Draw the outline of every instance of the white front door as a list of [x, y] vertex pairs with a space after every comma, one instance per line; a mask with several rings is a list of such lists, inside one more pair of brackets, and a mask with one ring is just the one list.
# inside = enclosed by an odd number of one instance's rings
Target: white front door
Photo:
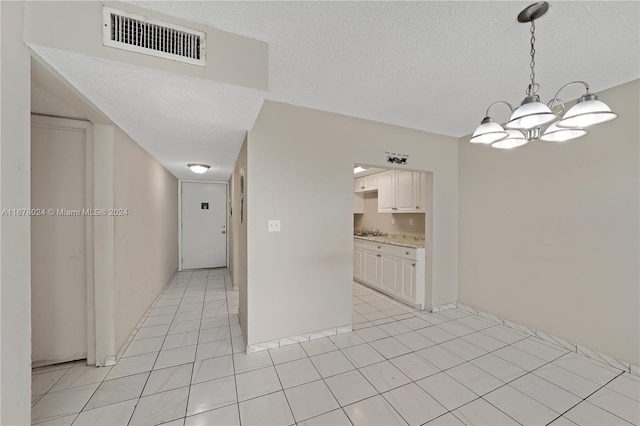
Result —
[[226, 267], [227, 243], [226, 233], [227, 195], [227, 189], [225, 184], [215, 183], [206, 183], [182, 182], [181, 194], [182, 246], [182, 269], [189, 269]]
[[86, 251], [86, 222], [80, 211], [86, 207], [85, 192], [85, 161], [87, 145], [86, 123], [75, 124], [70, 120], [37, 117], [32, 117], [31, 139], [31, 206], [37, 213], [31, 216], [31, 268], [32, 364], [39, 366], [86, 358], [88, 345]]

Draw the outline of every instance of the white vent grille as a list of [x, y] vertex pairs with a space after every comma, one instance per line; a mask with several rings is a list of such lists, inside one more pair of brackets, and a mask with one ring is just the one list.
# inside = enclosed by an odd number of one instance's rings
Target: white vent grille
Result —
[[162, 22], [150, 20], [144, 17], [113, 9], [104, 6], [103, 11], [103, 45], [108, 46], [197, 65], [206, 66], [206, 33]]

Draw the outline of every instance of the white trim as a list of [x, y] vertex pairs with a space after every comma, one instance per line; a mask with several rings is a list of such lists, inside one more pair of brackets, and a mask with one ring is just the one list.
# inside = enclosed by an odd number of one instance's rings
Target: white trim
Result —
[[455, 302], [450, 304], [442, 305], [433, 307], [432, 312], [435, 313], [441, 312], [444, 311], [451, 309], [454, 309], [456, 306]]
[[183, 271], [183, 259], [182, 254], [183, 250], [182, 239], [182, 183], [222, 184], [225, 185], [225, 220], [226, 226], [225, 231], [226, 257], [225, 264], [227, 269], [229, 266], [229, 204], [228, 200], [229, 196], [229, 182], [221, 181], [210, 181], [186, 179], [178, 179], [178, 270], [179, 272]]
[[523, 334], [532, 336], [539, 339], [572, 352], [578, 353], [586, 357], [603, 363], [631, 374], [640, 375], [639, 367], [627, 362], [619, 360], [609, 355], [601, 353], [569, 341], [565, 339], [537, 330], [528, 327], [500, 317], [496, 315], [487, 313], [465, 304], [457, 302], [455, 306], [459, 309], [481, 317], [513, 329]]
[[[114, 360], [117, 353], [115, 325], [116, 312], [115, 308], [114, 257], [115, 244], [114, 239], [114, 216], [95, 216], [93, 220], [94, 228], [94, 238], [98, 243], [94, 245], [94, 278], [96, 319], [95, 323], [96, 341], [96, 366], [105, 366]], [[114, 126], [94, 123], [94, 154], [93, 158], [94, 172], [94, 204], [96, 208], [107, 209], [113, 208], [114, 196], [113, 186], [114, 182]]]
[[261, 343], [247, 345], [246, 352], [248, 353], [257, 352], [298, 343], [322, 338], [349, 332], [353, 331], [351, 324], [337, 327], [314, 332], [301, 335], [297, 335]]

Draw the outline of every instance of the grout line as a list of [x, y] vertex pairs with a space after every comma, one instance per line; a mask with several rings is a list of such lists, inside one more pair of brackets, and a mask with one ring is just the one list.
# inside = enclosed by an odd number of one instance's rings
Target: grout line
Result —
[[[149, 372], [145, 383], [140, 392], [140, 396], [138, 398], [138, 403], [136, 403], [136, 407], [131, 414], [128, 423], [129, 426], [133, 418], [136, 410], [138, 406], [140, 399], [142, 399], [142, 394], [147, 385], [152, 372], [154, 371], [155, 364], [156, 364], [165, 342], [172, 324], [175, 320], [175, 318], [178, 313], [180, 304], [181, 304], [189, 284], [194, 274], [191, 272], [188, 279], [181, 297], [177, 308], [174, 314], [173, 319], [167, 330], [166, 334], [164, 335], [163, 342], [157, 354], [150, 371]], [[174, 283], [173, 278], [167, 289]], [[188, 399], [187, 402], [188, 405]]]
[[[193, 385], [194, 375], [195, 369], [195, 365], [197, 361], [197, 356], [199, 340], [203, 317], [204, 313], [204, 309], [206, 304], [206, 296], [208, 284], [209, 277], [207, 273], [207, 279], [206, 277], [204, 292], [202, 302], [203, 300], [202, 310], [201, 308], [200, 315], [199, 326], [198, 328], [196, 342], [196, 349], [194, 353], [194, 360], [192, 364], [191, 374], [189, 380], [189, 387], [187, 395], [187, 399], [183, 417], [186, 419], [188, 413], [188, 409], [190, 397], [191, 389]], [[188, 289], [188, 284], [185, 290], [185, 294], [187, 293]]]
[[[279, 376], [278, 372], [272, 357], [269, 349], [265, 350], [269, 356], [270, 361], [271, 359], [272, 367], [273, 367], [281, 387], [281, 390], [272, 393], [282, 392], [284, 396], [290, 411], [292, 417], [294, 421], [293, 424], [297, 424], [297, 419], [296, 419], [291, 406], [280, 377]], [[298, 360], [292, 360], [294, 361], [290, 361], [290, 362], [294, 362]], [[278, 365], [282, 365], [287, 363], [282, 363]], [[261, 395], [264, 396], [266, 395]]]
[[[605, 387], [614, 380], [623, 374], [624, 374], [624, 370], [622, 372], [614, 377], [606, 383], [588, 395], [584, 398], [578, 397], [582, 400], [572, 406], [567, 410], [562, 413], [549, 423], [551, 423], [559, 418], [563, 416], [574, 408], [585, 402], [592, 404], [587, 399]], [[597, 407], [621, 419], [626, 422], [626, 420], [621, 418], [621, 417], [610, 411], [594, 404]], [[574, 395], [576, 394], [571, 393]]]

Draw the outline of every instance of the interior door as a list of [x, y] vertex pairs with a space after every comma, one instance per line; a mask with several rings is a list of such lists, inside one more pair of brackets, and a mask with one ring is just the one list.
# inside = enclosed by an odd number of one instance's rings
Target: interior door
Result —
[[227, 191], [226, 184], [198, 182], [182, 182], [181, 208], [182, 230], [182, 269], [189, 269], [226, 267], [227, 245], [226, 231]]
[[85, 205], [85, 170], [86, 130], [69, 128], [64, 125], [71, 120], [47, 119], [43, 121], [33, 116], [31, 134], [31, 206], [37, 214], [31, 216], [32, 364], [38, 366], [87, 358], [87, 327], [86, 222], [81, 213]]

